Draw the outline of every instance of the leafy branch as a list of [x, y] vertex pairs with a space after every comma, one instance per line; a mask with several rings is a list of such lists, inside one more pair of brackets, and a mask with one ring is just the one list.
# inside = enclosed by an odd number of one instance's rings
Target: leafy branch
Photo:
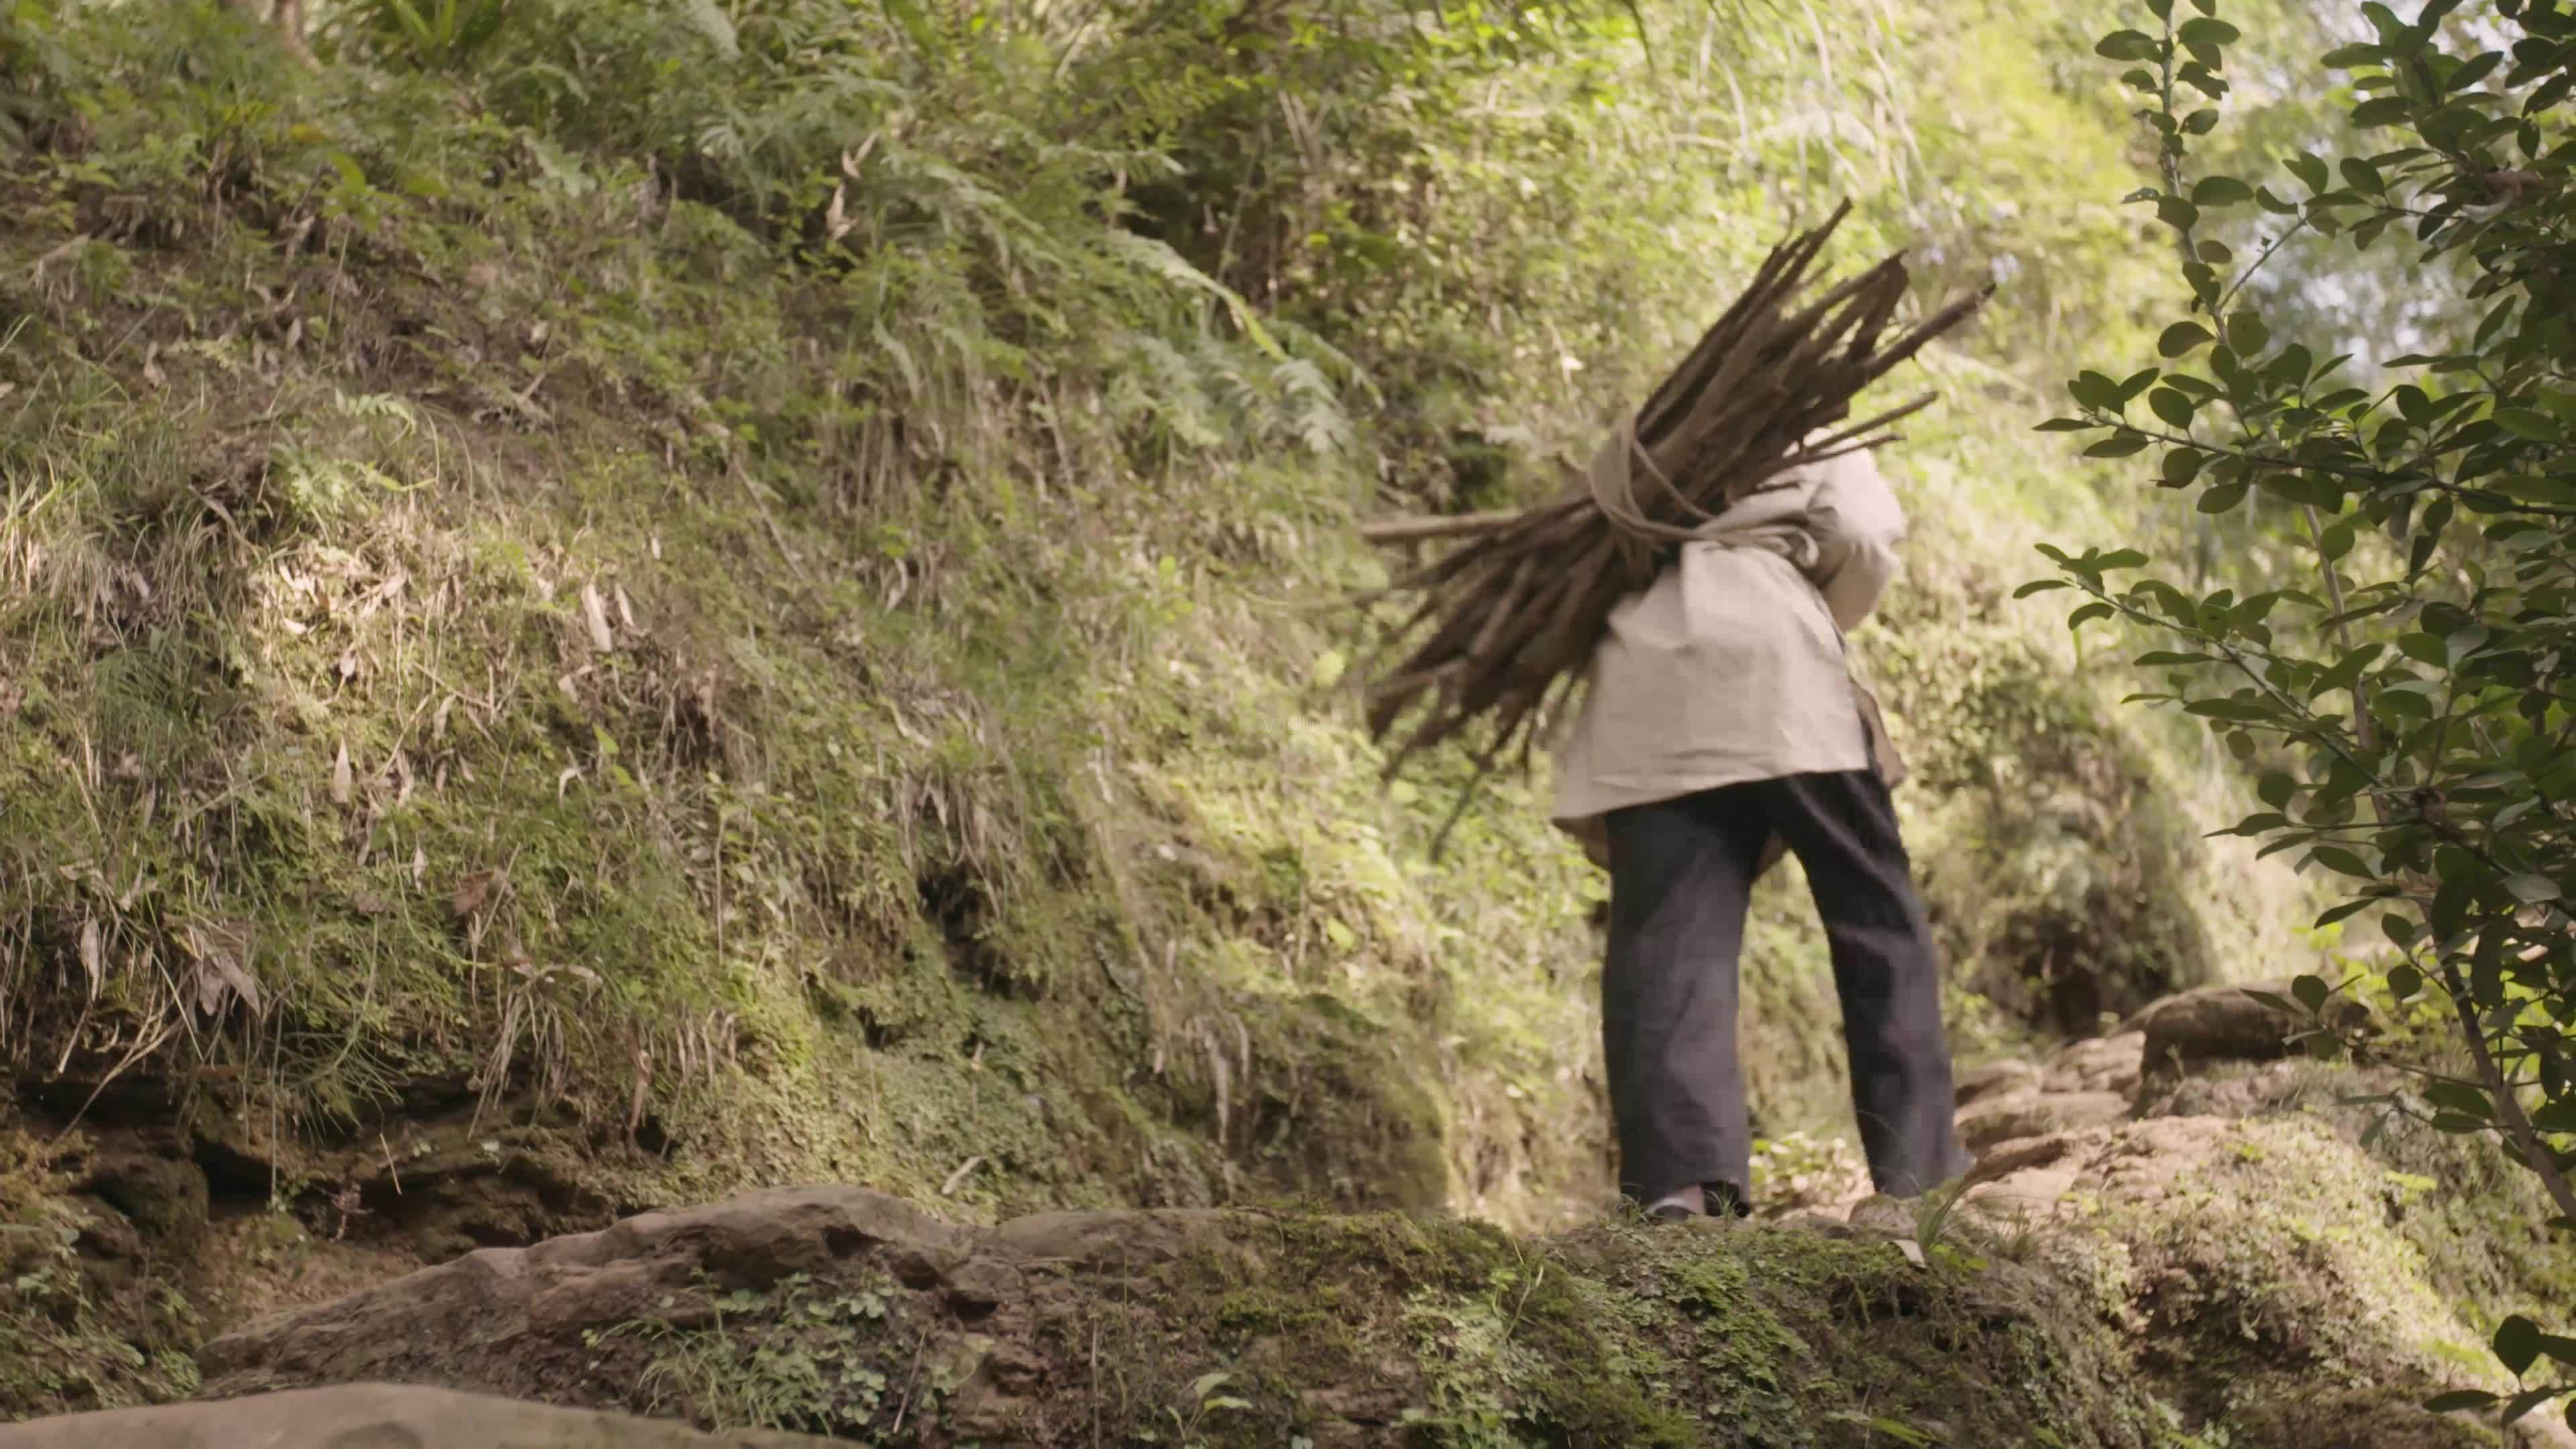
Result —
[[[2378, 2], [2360, 7], [2374, 38], [2326, 53], [2320, 66], [2353, 74], [2355, 128], [2399, 132], [2394, 148], [2333, 160], [2303, 151], [2281, 163], [2306, 193], [2293, 203], [2267, 180], [2191, 172], [2192, 143], [2219, 125], [2225, 51], [2239, 36], [2201, 0], [2186, 19], [2170, 0], [2145, 0], [2157, 28], [2114, 31], [2096, 47], [2150, 103], [2138, 113], [2155, 140], [2154, 184], [2131, 195], [2172, 229], [2191, 308], [2159, 337], [2159, 363], [2125, 376], [2088, 370], [2067, 384], [2076, 411], [2041, 428], [2102, 435], [2083, 452], [2109, 464], [2153, 452], [2156, 487], [2191, 492], [2202, 515], [2237, 515], [2273, 548], [2304, 556], [2323, 598], [2285, 589], [2197, 596], [2158, 576], [2140, 549], [2045, 550], [2060, 573], [2023, 589], [2077, 588], [2071, 626], [2112, 619], [2176, 644], [2136, 660], [2171, 671], [2169, 691], [2132, 697], [2199, 716], [2253, 769], [2265, 807], [2232, 827], [2345, 882], [2346, 897], [2317, 918], [2322, 928], [2383, 903], [2391, 997], [2437, 1001], [2474, 1073], [2468, 1079], [2418, 1063], [2439, 1131], [2498, 1133], [2539, 1180], [2563, 1227], [2576, 1227], [2576, 1086], [2560, 1026], [2576, 1021], [2576, 847], [2558, 806], [2576, 787], [2576, 518], [2576, 328], [2576, 283], [2557, 262], [2576, 238], [2570, 203], [2576, 148], [2554, 109], [2576, 90], [2576, 20], [2555, 6], [2500, 0], [2493, 26], [2446, 26], [2459, 0], [2432, 0], [2409, 22]], [[2336, 385], [2345, 356], [2322, 361], [2246, 305], [2248, 281], [2293, 246], [2366, 249], [2392, 233], [2412, 236], [2416, 277], [2457, 279], [2459, 306], [2484, 312], [2441, 352], [2387, 360], [2387, 387]], [[2527, 1377], [2539, 1361], [2576, 1367], [2576, 1343], [2512, 1317], [2493, 1345], [2519, 1392], [2446, 1395], [2434, 1408], [2499, 1408], [2506, 1422], [2576, 1392], [2576, 1383]], [[2250, 202], [2285, 223], [2232, 278], [2219, 275], [2235, 253], [2208, 235], [2211, 215]], [[2318, 1012], [2340, 986], [2309, 974], [2295, 983], [2300, 1004]], [[2224, 438], [2199, 424], [2216, 407], [2231, 420]], [[2156, 421], [2142, 427], [2127, 416], [2142, 398]], [[2321, 703], [2338, 692], [2352, 701], [2348, 718]], [[2276, 626], [2266, 620], [2284, 600], [2300, 605]], [[2117, 588], [2111, 573], [2150, 571]]]

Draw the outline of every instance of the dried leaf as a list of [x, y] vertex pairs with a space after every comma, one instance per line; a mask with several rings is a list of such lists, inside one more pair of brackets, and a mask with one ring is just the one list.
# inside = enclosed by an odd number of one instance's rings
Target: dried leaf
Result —
[[330, 794], [334, 803], [345, 807], [351, 803], [354, 795], [354, 771], [347, 747], [344, 741], [338, 749], [330, 780]]
[[824, 217], [825, 236], [827, 242], [837, 242], [857, 225], [846, 217], [846, 183], [837, 181]]
[[390, 602], [404, 590], [408, 583], [408, 574], [397, 571], [371, 592], [361, 604], [357, 615], [361, 620], [371, 617], [379, 608]]
[[639, 629], [630, 597], [621, 584], [615, 591], [615, 600], [621, 626], [631, 633]]
[[585, 582], [580, 594], [581, 610], [593, 649], [604, 654], [613, 650], [615, 642], [607, 616], [604, 598], [593, 583]]
[[250, 967], [252, 927], [239, 921], [219, 924], [191, 923], [181, 929], [179, 942], [195, 962], [194, 980], [200, 1012], [210, 1018], [220, 1013], [229, 997], [238, 997], [255, 1017], [263, 1012], [263, 992]]
[[460, 917], [470, 917], [477, 912], [503, 888], [503, 878], [499, 870], [486, 870], [467, 875], [459, 880], [453, 890], [451, 903], [455, 914]]
[[90, 999], [95, 1001], [103, 984], [105, 969], [103, 932], [98, 921], [93, 917], [84, 920], [78, 942], [78, 953], [86, 974]]

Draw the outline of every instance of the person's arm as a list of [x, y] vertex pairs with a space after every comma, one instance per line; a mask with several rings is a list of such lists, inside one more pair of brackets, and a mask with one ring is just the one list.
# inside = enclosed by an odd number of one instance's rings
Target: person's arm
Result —
[[1866, 618], [1900, 569], [1896, 548], [1907, 528], [1898, 501], [1866, 451], [1827, 460], [1808, 510], [1808, 527], [1818, 546], [1818, 558], [1811, 575], [1837, 625], [1848, 632]]

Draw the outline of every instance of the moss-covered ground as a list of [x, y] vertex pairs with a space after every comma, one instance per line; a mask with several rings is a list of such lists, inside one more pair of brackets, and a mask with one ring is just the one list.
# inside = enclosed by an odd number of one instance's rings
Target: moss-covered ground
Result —
[[[709, 1221], [680, 1231], [701, 1249], [674, 1265], [661, 1247], [588, 1274], [557, 1261], [536, 1299], [510, 1292], [507, 1272], [404, 1289], [310, 1327], [266, 1329], [214, 1352], [218, 1393], [323, 1382], [353, 1371], [689, 1418], [708, 1425], [794, 1427], [872, 1442], [1543, 1445], [2180, 1444], [2133, 1373], [2114, 1327], [2055, 1275], [1941, 1242], [1911, 1257], [1886, 1235], [1833, 1225], [1675, 1229], [1619, 1218], [1555, 1238], [1527, 1239], [1449, 1217], [1238, 1212], [1110, 1213], [1021, 1220], [974, 1244], [846, 1248], [787, 1272], [796, 1214], [778, 1214], [738, 1235]], [[428, 1313], [458, 1330], [348, 1353], [377, 1326]]]

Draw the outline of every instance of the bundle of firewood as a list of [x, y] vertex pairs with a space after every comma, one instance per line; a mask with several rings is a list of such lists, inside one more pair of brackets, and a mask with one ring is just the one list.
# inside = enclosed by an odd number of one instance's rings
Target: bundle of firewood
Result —
[[1371, 541], [1408, 546], [1446, 537], [1467, 541], [1397, 579], [1386, 594], [1415, 602], [1383, 635], [1366, 699], [1372, 737], [1401, 736], [1389, 775], [1418, 753], [1487, 722], [1476, 758], [1480, 774], [1509, 757], [1525, 762], [1547, 722], [1582, 677], [1616, 603], [1647, 585], [1695, 528], [1787, 471], [1892, 440], [1886, 426], [1929, 403], [1929, 396], [1843, 427], [1856, 394], [1981, 306], [1991, 289], [1954, 300], [1891, 339], [1888, 331], [1909, 282], [1900, 253], [1849, 279], [1811, 291], [1808, 280], [1827, 241], [1850, 209], [1846, 203], [1822, 225], [1774, 249], [1744, 290], [1613, 442], [1627, 453], [1599, 461], [1561, 500], [1514, 513], [1393, 520], [1362, 529]]

